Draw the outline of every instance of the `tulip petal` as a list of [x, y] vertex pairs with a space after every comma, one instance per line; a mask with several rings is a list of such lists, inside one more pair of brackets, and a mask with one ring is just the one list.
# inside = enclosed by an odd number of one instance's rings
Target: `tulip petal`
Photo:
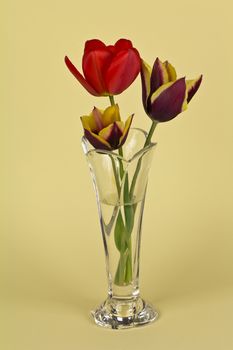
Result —
[[128, 117], [125, 123], [125, 125], [124, 129], [123, 134], [120, 138], [119, 146], [122, 146], [125, 142], [130, 128], [133, 118], [134, 114], [132, 114], [132, 115]]
[[[96, 130], [98, 133], [104, 126], [102, 120], [102, 114], [100, 110], [97, 108], [95, 106], [92, 112], [93, 117], [95, 121], [96, 127], [95, 131]], [[95, 130], [90, 129], [93, 131]]]
[[90, 131], [91, 130], [84, 129], [84, 134], [85, 136], [94, 148], [108, 150], [112, 149], [111, 148], [110, 144], [108, 142], [98, 135]]
[[119, 142], [120, 138], [122, 135], [122, 126], [123, 126], [122, 124], [120, 128], [118, 124], [119, 123], [124, 123], [122, 122], [114, 122], [114, 123], [101, 130], [99, 133], [99, 136], [105, 140], [110, 144], [112, 149], [117, 149], [119, 146]]
[[186, 80], [186, 86], [188, 94], [187, 99], [188, 104], [192, 98], [195, 94], [199, 88], [202, 81], [202, 77], [204, 76], [200, 75], [200, 77], [196, 79], [192, 80]]
[[144, 109], [147, 110], [147, 101], [150, 94], [150, 86], [151, 70], [152, 70], [150, 66], [143, 60], [142, 59], [141, 70], [141, 74], [142, 92], [142, 98]]
[[107, 91], [111, 94], [116, 95], [114, 94], [119, 94], [124, 91], [128, 87], [129, 87], [136, 78], [140, 71], [141, 64], [141, 60], [139, 54], [136, 49], [132, 48], [134, 49], [123, 50], [117, 53], [113, 58], [109, 66], [106, 71], [105, 77], [105, 81], [107, 86]]
[[104, 79], [104, 73], [106, 69], [109, 65], [111, 61], [112, 55], [112, 53], [106, 49], [105, 50], [101, 49], [103, 50], [96, 50], [87, 52], [87, 54], [84, 54], [82, 64], [84, 76], [91, 86], [93, 86], [96, 91], [97, 91], [99, 95], [106, 95], [107, 89]]
[[96, 123], [92, 114], [88, 116], [84, 116], [80, 117], [82, 124], [84, 129], [86, 129], [90, 131], [97, 132], [97, 128]]
[[91, 39], [93, 40], [89, 40], [85, 42], [84, 54], [85, 54], [91, 51], [96, 50], [102, 49], [106, 49], [106, 45], [101, 41], [97, 39]]
[[133, 48], [132, 42], [130, 40], [124, 39], [120, 39], [114, 44], [116, 45], [114, 45], [117, 51], [131, 49]]
[[116, 49], [114, 45], [110, 45], [106, 46], [107, 50], [113, 54], [117, 53], [116, 52]]
[[166, 61], [163, 63], [167, 71], [168, 75], [169, 82], [170, 81], [175, 81], [177, 78], [177, 76], [175, 68], [167, 61]]
[[102, 118], [103, 127], [105, 127], [117, 121], [121, 121], [120, 120], [119, 106], [117, 104], [115, 105], [107, 107], [103, 113]]
[[174, 82], [170, 82], [165, 84], [155, 91], [151, 98], [151, 104], [149, 114], [151, 118], [159, 122], [163, 122], [168, 121], [172, 119], [178, 115], [185, 108], [186, 96], [186, 89], [185, 78], [181, 78]]
[[125, 126], [123, 121], [117, 121], [115, 122], [116, 124], [120, 130], [122, 134], [123, 134]]
[[154, 63], [151, 75], [151, 94], [152, 94], [161, 86], [169, 82], [168, 74], [167, 70], [165, 66], [159, 59], [157, 57]]
[[67, 66], [69, 70], [74, 76], [81, 84], [89, 93], [95, 96], [99, 96], [99, 94], [85, 79], [77, 69], [72, 63], [67, 56], [65, 56], [65, 60], [66, 66]]

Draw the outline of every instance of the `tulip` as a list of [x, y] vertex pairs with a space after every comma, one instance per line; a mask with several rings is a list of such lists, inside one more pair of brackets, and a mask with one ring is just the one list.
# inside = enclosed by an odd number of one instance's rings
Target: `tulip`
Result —
[[188, 104], [200, 86], [202, 79], [202, 75], [193, 80], [186, 80], [184, 78], [177, 79], [177, 75], [175, 69], [168, 61], [162, 62], [157, 58], [152, 69], [146, 62], [142, 60], [141, 74], [142, 88], [142, 98], [145, 111], [152, 120], [156, 122], [166, 122], [176, 117], [180, 113], [186, 109]]
[[102, 41], [96, 39], [92, 40], [86, 41], [82, 62], [83, 76], [71, 62], [67, 56], [65, 58], [65, 62], [69, 70], [89, 93], [95, 96], [110, 96], [119, 94], [129, 87], [136, 78], [140, 71], [141, 67], [141, 61], [139, 53], [132, 45], [131, 41], [124, 39], [119, 40], [113, 45], [106, 46]]
[[133, 115], [129, 116], [125, 123], [121, 121], [118, 104], [116, 104], [107, 108], [103, 111], [95, 107], [90, 115], [81, 117], [81, 121], [84, 129], [84, 135], [88, 140], [95, 148], [107, 150], [112, 150], [120, 148], [126, 140], [130, 126], [132, 121]]

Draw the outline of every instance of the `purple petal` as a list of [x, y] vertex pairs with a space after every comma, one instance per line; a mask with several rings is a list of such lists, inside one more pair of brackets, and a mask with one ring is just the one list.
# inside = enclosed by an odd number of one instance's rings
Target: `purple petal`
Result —
[[125, 123], [125, 126], [123, 134], [121, 140], [120, 138], [120, 142], [119, 147], [123, 145], [125, 142], [127, 138], [128, 134], [133, 118], [134, 114], [133, 114], [129, 117], [128, 118]]
[[116, 149], [119, 148], [119, 142], [120, 138], [123, 134], [122, 130], [119, 128], [116, 122], [115, 121], [109, 129], [109, 131], [108, 135], [107, 135], [103, 138], [111, 145], [112, 149]]
[[163, 65], [163, 64], [159, 59], [158, 57], [157, 57], [154, 63], [151, 76], [151, 95], [162, 85], [168, 82], [168, 75], [166, 69]]
[[84, 134], [85, 136], [94, 148], [98, 149], [109, 150], [111, 149], [110, 144], [108, 147], [108, 143], [103, 139], [102, 139], [97, 135], [86, 129], [84, 129]]
[[98, 132], [104, 127], [103, 124], [102, 119], [102, 115], [99, 109], [95, 107], [94, 108], [92, 112], [96, 125], [97, 126], [96, 131]]
[[202, 76], [203, 78], [202, 74], [198, 79], [193, 81], [194, 82], [190, 84], [190, 86], [188, 85], [187, 89], [188, 91], [188, 95], [187, 100], [188, 104], [192, 98], [195, 94], [199, 88], [202, 81]]
[[152, 94], [152, 100], [150, 109], [149, 114], [151, 118], [160, 122], [165, 122], [170, 120], [176, 117], [182, 110], [182, 106], [186, 96], [186, 90], [185, 77], [177, 80], [171, 85], [161, 92], [154, 100]]

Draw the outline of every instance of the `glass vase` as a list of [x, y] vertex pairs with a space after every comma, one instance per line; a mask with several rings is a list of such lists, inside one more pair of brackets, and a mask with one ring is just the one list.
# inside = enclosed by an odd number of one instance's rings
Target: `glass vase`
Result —
[[139, 271], [142, 219], [149, 171], [153, 153], [156, 143], [151, 143], [144, 148], [147, 133], [140, 129], [131, 128], [128, 136], [122, 150], [108, 151], [93, 148], [85, 137], [82, 138], [82, 144], [85, 155], [86, 155], [95, 189], [106, 260], [106, 265], [108, 284], [108, 294], [107, 298], [92, 314], [95, 321], [98, 325], [114, 329], [118, 329], [134, 327], [147, 324], [155, 320], [159, 315], [152, 305], [146, 302], [141, 298], [139, 290]]

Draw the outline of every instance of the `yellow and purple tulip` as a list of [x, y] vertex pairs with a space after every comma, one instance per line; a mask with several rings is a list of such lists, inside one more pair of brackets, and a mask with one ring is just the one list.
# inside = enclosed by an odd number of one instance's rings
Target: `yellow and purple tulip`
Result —
[[202, 74], [197, 79], [191, 80], [186, 80], [184, 78], [177, 79], [176, 69], [167, 61], [161, 62], [157, 57], [152, 69], [146, 62], [142, 60], [141, 72], [142, 90], [142, 98], [145, 111], [152, 120], [159, 122], [165, 122], [174, 118], [188, 107], [187, 105], [197, 91], [202, 81]]
[[84, 129], [85, 136], [92, 145], [94, 147], [99, 149], [110, 150], [118, 149], [123, 145], [126, 140], [133, 117], [133, 115], [129, 116], [125, 123], [120, 118], [119, 106], [117, 104], [107, 108], [103, 111], [95, 107], [94, 108], [90, 115], [81, 117], [81, 121]]

